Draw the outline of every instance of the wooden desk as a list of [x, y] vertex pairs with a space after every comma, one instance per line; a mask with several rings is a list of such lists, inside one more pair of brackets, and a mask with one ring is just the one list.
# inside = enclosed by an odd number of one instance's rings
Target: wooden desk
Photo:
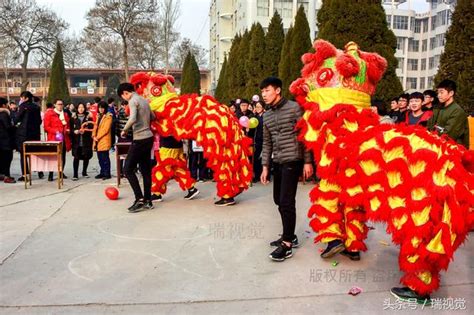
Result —
[[125, 159], [128, 153], [129, 149], [131, 145], [131, 142], [120, 142], [115, 144], [116, 161], [117, 177], [117, 187], [119, 187], [121, 182], [121, 178], [122, 172], [120, 165], [120, 161], [121, 159]]
[[[58, 189], [60, 189], [63, 184], [62, 153], [62, 149], [63, 143], [60, 141], [25, 141], [23, 144], [23, 151], [24, 153], [22, 162], [24, 166], [25, 189], [27, 189], [28, 183], [31, 187], [32, 181], [32, 171], [44, 171], [42, 170], [32, 170], [31, 156], [54, 156], [57, 162], [58, 180]], [[27, 158], [29, 163], [29, 169], [27, 166]], [[26, 173], [28, 168], [29, 174]]]

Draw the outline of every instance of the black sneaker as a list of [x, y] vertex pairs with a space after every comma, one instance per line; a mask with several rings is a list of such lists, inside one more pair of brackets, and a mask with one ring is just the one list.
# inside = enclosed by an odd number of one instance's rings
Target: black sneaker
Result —
[[[274, 247], [278, 247], [281, 243], [284, 240], [280, 237], [279, 239], [274, 241], [270, 243], [270, 246]], [[298, 238], [296, 236], [295, 237], [292, 241], [292, 248], [298, 248], [300, 244], [299, 245]]]
[[153, 201], [162, 202], [163, 200], [163, 198], [161, 194], [157, 195], [158, 194], [152, 194], [151, 199]]
[[21, 182], [25, 181], [25, 177], [23, 176], [20, 177], [16, 180], [20, 182]]
[[79, 178], [77, 176], [73, 176], [72, 181], [78, 181]]
[[217, 206], [222, 206], [220, 207], [234, 205], [236, 203], [234, 199], [235, 198], [221, 198], [221, 199], [215, 202], [214, 204]]
[[82, 173], [82, 176], [85, 178], [89, 178], [89, 175], [86, 173]]
[[292, 247], [288, 247], [285, 243], [281, 242], [279, 246], [269, 255], [269, 258], [275, 261], [279, 261], [280, 262], [291, 257], [292, 257]]
[[38, 172], [38, 177], [39, 179], [43, 179], [44, 177], [44, 172]]
[[53, 174], [49, 174], [48, 177], [48, 181], [50, 181], [50, 182], [54, 180]]
[[63, 175], [63, 179], [67, 179], [68, 178], [63, 172], [62, 177]]
[[410, 302], [414, 300], [419, 304], [427, 305], [431, 305], [431, 299], [429, 295], [423, 296], [420, 295], [413, 290], [407, 287], [405, 287], [399, 288], [395, 287], [390, 290], [391, 294], [400, 300]]
[[154, 208], [154, 206], [151, 200], [146, 200], [148, 201], [144, 201], [143, 208], [149, 210]]
[[188, 194], [184, 197], [184, 199], [189, 200], [190, 200], [197, 196], [198, 194], [199, 196], [200, 191], [197, 189], [193, 187], [193, 188], [188, 190]]
[[113, 178], [109, 175], [108, 176], [104, 176], [103, 175], [102, 180], [107, 180]]
[[95, 176], [95, 179], [102, 179], [104, 176], [105, 175], [99, 174]]
[[144, 204], [143, 200], [135, 200], [135, 201], [132, 206], [131, 205], [128, 209], [129, 212], [135, 213], [133, 212], [138, 212], [142, 210], [143, 210]]
[[341, 252], [341, 255], [348, 257], [351, 260], [355, 261], [359, 261], [360, 259], [360, 253], [359, 251], [353, 252], [351, 252], [346, 249]]
[[329, 242], [326, 249], [321, 253], [321, 257], [324, 258], [328, 258], [332, 257], [337, 254], [345, 250], [344, 244], [339, 240], [334, 240]]

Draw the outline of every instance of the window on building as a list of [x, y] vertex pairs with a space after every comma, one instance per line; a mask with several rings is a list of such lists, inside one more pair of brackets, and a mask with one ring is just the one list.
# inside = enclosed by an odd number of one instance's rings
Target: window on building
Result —
[[408, 17], [406, 16], [402, 16], [394, 15], [394, 20], [393, 27], [394, 29], [407, 30], [408, 28]]
[[403, 77], [398, 77], [399, 80], [402, 85], [403, 85]]
[[407, 64], [408, 70], [410, 70], [414, 71], [418, 70], [418, 59], [409, 59], [407, 60]]
[[408, 51], [413, 52], [418, 52], [419, 50], [419, 40], [417, 40], [409, 39], [408, 46]]
[[397, 49], [402, 50], [404, 50], [404, 46], [405, 38], [401, 37], [397, 37]]
[[421, 70], [426, 70], [426, 58], [422, 59], [421, 60]]
[[440, 61], [440, 55], [435, 55], [434, 58], [434, 68], [438, 68]]
[[304, 10], [306, 15], [308, 15], [309, 4], [309, 0], [298, 0], [297, 4], [297, 8], [300, 8], [298, 7], [303, 6]]
[[433, 86], [433, 76], [429, 76], [431, 77], [428, 77], [427, 88], [432, 88]]
[[407, 89], [417, 89], [417, 78], [408, 77], [407, 80]]
[[393, 16], [389, 15], [386, 15], [386, 20], [389, 28], [391, 28], [391, 17]]
[[437, 16], [432, 16], [431, 19], [431, 30], [434, 30], [437, 26]]
[[269, 16], [269, 0], [257, 0], [257, 15], [266, 17]]
[[425, 88], [425, 77], [420, 77], [420, 90], [424, 90]]
[[431, 38], [430, 39], [430, 49], [432, 50], [437, 47], [436, 38], [437, 37], [433, 37]]
[[445, 34], [439, 34], [437, 35], [436, 36], [436, 42], [438, 47], [443, 47], [445, 43]]
[[415, 19], [416, 18], [412, 17], [410, 19], [410, 30], [412, 30], [413, 32], [415, 25]]
[[293, 15], [293, 5], [292, 0], [275, 0], [274, 3], [274, 9], [280, 14], [282, 18], [291, 18]]
[[404, 63], [404, 58], [402, 57], [397, 57], [398, 63], [398, 64], [397, 68], [401, 70], [402, 74], [403, 73]]
[[429, 67], [430, 71], [432, 69], [434, 69], [434, 63], [435, 65], [434, 61], [434, 57], [430, 57], [429, 60]]
[[421, 33], [421, 20], [415, 20], [414, 32], [417, 33]]
[[438, 24], [439, 26], [448, 24], [447, 23], [447, 10], [445, 10], [438, 13], [437, 14], [437, 18]]
[[30, 86], [33, 88], [37, 88], [42, 87], [42, 82], [41, 77], [37, 76], [34, 76], [29, 79], [30, 83]]
[[424, 33], [428, 32], [428, 19], [424, 19], [423, 22], [423, 31]]
[[422, 50], [423, 52], [427, 51], [427, 46], [428, 40], [426, 39], [422, 41]]

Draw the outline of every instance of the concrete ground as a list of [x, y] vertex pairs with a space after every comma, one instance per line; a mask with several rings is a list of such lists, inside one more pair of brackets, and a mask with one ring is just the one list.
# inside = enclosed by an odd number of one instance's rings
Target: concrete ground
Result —
[[[0, 314], [144, 314], [165, 313], [230, 314], [253, 313], [279, 314], [288, 313], [353, 314], [406, 313], [451, 314], [456, 307], [456, 314], [473, 313], [474, 281], [474, 242], [468, 241], [458, 250], [448, 272], [442, 274], [442, 287], [432, 296], [443, 300], [432, 308], [397, 302], [389, 293], [390, 288], [397, 285], [400, 275], [397, 262], [398, 248], [392, 245], [383, 225], [373, 223], [367, 242], [369, 249], [358, 263], [341, 256], [325, 261], [319, 257], [322, 245], [311, 242], [315, 234], [309, 228], [306, 214], [309, 207], [308, 195], [312, 185], [299, 185], [297, 200], [297, 234], [303, 246], [294, 250], [294, 257], [282, 263], [271, 262], [267, 257], [271, 251], [268, 242], [277, 238], [281, 230], [281, 221], [272, 200], [272, 187], [257, 184], [237, 198], [238, 204], [232, 207], [218, 208], [213, 205], [215, 190], [214, 183], [197, 183], [201, 193], [196, 200], [186, 201], [175, 182], [170, 184], [164, 202], [155, 204], [155, 209], [134, 214], [125, 211], [132, 201], [131, 189], [126, 182], [120, 189], [120, 199], [112, 202], [104, 197], [104, 188], [115, 184], [115, 179], [105, 181], [81, 178], [77, 183], [66, 179], [64, 188], [58, 191], [54, 183], [36, 179], [27, 191], [21, 183], [10, 185], [0, 183]], [[354, 286], [362, 287], [362, 293], [354, 297], [347, 293]], [[97, 175], [97, 163], [95, 158], [89, 170], [90, 175]], [[71, 159], [69, 155], [65, 174], [72, 178]], [[17, 155], [12, 168], [15, 176], [20, 175]]]

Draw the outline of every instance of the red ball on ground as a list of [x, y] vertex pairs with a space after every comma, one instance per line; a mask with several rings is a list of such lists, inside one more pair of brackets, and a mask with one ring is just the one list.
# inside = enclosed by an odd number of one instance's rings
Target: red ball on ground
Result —
[[113, 187], [107, 187], [105, 190], [105, 195], [106, 195], [108, 199], [113, 200], [117, 200], [119, 196], [119, 192], [117, 188]]

